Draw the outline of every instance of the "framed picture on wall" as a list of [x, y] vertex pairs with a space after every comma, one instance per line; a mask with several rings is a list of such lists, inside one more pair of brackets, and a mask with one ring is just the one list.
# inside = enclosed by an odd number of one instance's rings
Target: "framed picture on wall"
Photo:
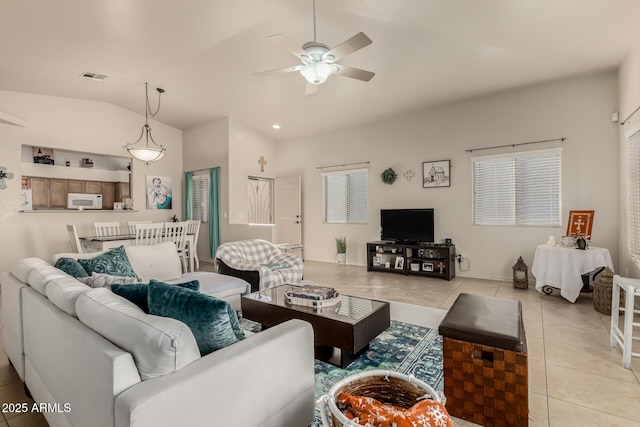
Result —
[[172, 209], [172, 177], [165, 177], [150, 175], [146, 175], [147, 195], [147, 203], [146, 205], [147, 209]]
[[440, 161], [423, 162], [423, 188], [450, 187], [450, 160], [442, 160]]

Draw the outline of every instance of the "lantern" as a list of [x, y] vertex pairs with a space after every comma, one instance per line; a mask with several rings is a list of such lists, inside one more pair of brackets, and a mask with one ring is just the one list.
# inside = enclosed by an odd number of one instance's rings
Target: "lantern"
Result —
[[518, 261], [513, 267], [513, 287], [521, 289], [528, 289], [528, 266], [524, 262], [522, 257], [519, 257]]

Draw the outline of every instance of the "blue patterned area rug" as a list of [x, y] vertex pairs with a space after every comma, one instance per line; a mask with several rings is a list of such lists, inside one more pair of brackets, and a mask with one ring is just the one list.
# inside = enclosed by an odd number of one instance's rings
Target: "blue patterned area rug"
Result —
[[[317, 398], [327, 393], [335, 383], [348, 376], [367, 370], [383, 369], [414, 376], [439, 391], [443, 391], [443, 380], [442, 339], [437, 330], [398, 321], [392, 320], [390, 327], [379, 335], [370, 343], [369, 350], [344, 369], [316, 360], [315, 365], [315, 393]], [[260, 325], [245, 319], [241, 319], [241, 328], [255, 332], [260, 331]], [[316, 426], [322, 425], [316, 412]]]

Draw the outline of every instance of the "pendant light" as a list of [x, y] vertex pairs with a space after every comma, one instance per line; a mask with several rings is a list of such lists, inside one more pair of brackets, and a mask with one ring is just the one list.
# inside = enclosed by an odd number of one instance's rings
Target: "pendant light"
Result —
[[[148, 123], [148, 115], [155, 117], [159, 111], [160, 107], [160, 100], [161, 96], [165, 91], [161, 88], [156, 88], [159, 94], [158, 101], [158, 106], [155, 112], [151, 112], [148, 93], [148, 83], [145, 83], [145, 95], [146, 99], [145, 118], [145, 123], [142, 128], [139, 138], [134, 142], [126, 144], [123, 148], [127, 150], [131, 156], [143, 162], [148, 165], [152, 162], [158, 161], [166, 155], [166, 149], [161, 145], [156, 143], [153, 138], [151, 132], [151, 128]], [[140, 144], [136, 146], [141, 141], [144, 136], [145, 140], [145, 144]], [[149, 144], [150, 140], [153, 145]]]

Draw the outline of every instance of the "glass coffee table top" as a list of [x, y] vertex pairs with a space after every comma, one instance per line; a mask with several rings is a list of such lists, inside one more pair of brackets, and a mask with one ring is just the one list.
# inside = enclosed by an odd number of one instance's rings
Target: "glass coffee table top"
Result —
[[349, 323], [355, 323], [374, 312], [387, 305], [389, 303], [354, 296], [339, 294], [340, 301], [335, 305], [321, 308], [317, 308], [293, 304], [286, 301], [285, 295], [288, 291], [295, 290], [299, 286], [291, 285], [281, 285], [276, 287], [252, 293], [243, 297], [250, 299], [259, 301], [265, 303], [284, 307], [306, 313], [310, 313], [315, 315], [334, 319]]

